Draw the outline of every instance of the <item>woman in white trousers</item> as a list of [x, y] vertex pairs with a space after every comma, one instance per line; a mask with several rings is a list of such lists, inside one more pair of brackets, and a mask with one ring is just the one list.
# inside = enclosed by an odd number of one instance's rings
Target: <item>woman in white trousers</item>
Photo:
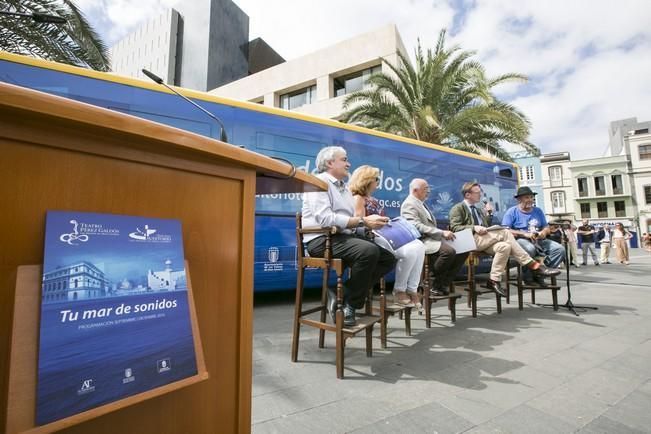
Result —
[[[415, 239], [393, 251], [397, 259], [394, 288], [394, 302], [409, 307], [416, 307], [420, 312], [422, 305], [417, 290], [419, 285], [425, 254], [425, 246], [420, 240]], [[378, 168], [364, 165], [357, 168], [353, 173], [349, 182], [348, 187], [353, 195], [355, 206], [355, 216], [362, 216], [375, 214], [384, 215], [383, 207], [379, 201], [372, 196], [377, 188], [380, 181], [380, 172]]]

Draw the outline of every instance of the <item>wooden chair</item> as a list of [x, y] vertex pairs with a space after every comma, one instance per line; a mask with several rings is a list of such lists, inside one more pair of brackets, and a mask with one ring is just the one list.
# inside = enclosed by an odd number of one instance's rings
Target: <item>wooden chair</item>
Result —
[[[486, 288], [477, 285], [476, 278], [476, 267], [479, 263], [481, 256], [491, 256], [487, 254], [479, 251], [473, 251], [468, 255], [467, 262], [467, 285], [463, 288], [468, 294], [468, 305], [472, 310], [472, 317], [477, 318], [477, 299], [479, 295], [490, 293], [495, 294], [496, 300], [497, 312], [501, 313], [502, 309], [501, 302], [501, 296], [493, 290]], [[510, 296], [510, 287], [507, 273], [506, 285], [505, 288], [507, 295], [507, 303], [509, 302]]]
[[463, 296], [457, 293], [454, 284], [450, 284], [450, 293], [447, 295], [434, 296], [429, 293], [432, 287], [430, 279], [429, 260], [430, 255], [426, 254], [421, 277], [421, 287], [423, 291], [423, 305], [425, 313], [425, 323], [427, 328], [431, 328], [431, 308], [433, 304], [444, 299], [448, 301], [448, 306], [451, 316], [451, 322], [456, 322], [456, 301]]
[[405, 332], [407, 336], [411, 336], [411, 313], [413, 308], [409, 307], [387, 300], [385, 289], [385, 281], [383, 277], [380, 281], [380, 291], [379, 304], [377, 311], [381, 317], [381, 323], [380, 334], [381, 346], [384, 350], [387, 346], [387, 325], [389, 317], [399, 314], [399, 318], [405, 320]]
[[[368, 357], [372, 357], [372, 333], [374, 325], [382, 321], [381, 316], [372, 314], [372, 308], [371, 299], [367, 300], [364, 314], [356, 318], [358, 323], [354, 326], [348, 327], [343, 326], [343, 285], [342, 278], [344, 271], [344, 265], [342, 259], [332, 258], [331, 247], [331, 236], [335, 228], [302, 228], [301, 212], [296, 214], [297, 255], [297, 279], [293, 334], [291, 357], [292, 362], [297, 362], [300, 331], [301, 325], [307, 325], [319, 329], [319, 348], [324, 348], [325, 332], [330, 331], [335, 333], [336, 363], [336, 370], [337, 378], [343, 378], [345, 340], [365, 330], [366, 344], [366, 353]], [[321, 300], [319, 306], [303, 309], [304, 273], [307, 266], [321, 269], [323, 274]], [[303, 240], [304, 234], [318, 234], [326, 236], [326, 249], [323, 257], [308, 257]], [[336, 289], [336, 305], [335, 324], [328, 323], [327, 301], [328, 283], [330, 270], [334, 270], [337, 278]], [[308, 316], [315, 313], [319, 313], [319, 319], [308, 318]]]
[[[535, 292], [538, 290], [551, 290], [552, 294], [552, 305], [554, 310], [558, 311], [558, 292], [560, 287], [557, 283], [557, 277], [553, 275], [550, 279], [550, 283], [544, 286], [534, 285], [528, 285], [524, 282], [522, 277], [523, 271], [522, 266], [518, 263], [515, 282], [518, 293], [518, 306], [519, 310], [523, 310], [523, 296], [524, 291], [529, 290], [531, 293], [531, 303], [535, 305]], [[511, 279], [510, 270], [507, 266], [507, 282]]]

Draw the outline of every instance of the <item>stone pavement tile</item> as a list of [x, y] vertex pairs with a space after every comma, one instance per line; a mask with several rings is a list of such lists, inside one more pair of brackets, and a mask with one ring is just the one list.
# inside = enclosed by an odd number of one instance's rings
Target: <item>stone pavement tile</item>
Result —
[[534, 398], [544, 392], [544, 391], [519, 381], [510, 379], [506, 376], [501, 376], [483, 375], [479, 374], [478, 379], [481, 383], [481, 387], [466, 390], [457, 395], [458, 397], [473, 400], [482, 400], [495, 406], [504, 409], [510, 409], [520, 405]]
[[492, 419], [505, 411], [505, 409], [481, 399], [475, 399], [471, 397], [461, 397], [457, 395], [447, 395], [439, 398], [437, 402], [449, 409], [461, 417], [477, 425], [482, 424]]
[[496, 417], [490, 421], [491, 425], [495, 426], [504, 431], [501, 432], [519, 433], [534, 433], [538, 434], [549, 433], [557, 434], [558, 433], [568, 433], [573, 431], [573, 427], [565, 422], [555, 417], [531, 407], [527, 405], [520, 405]]
[[322, 433], [340, 433], [349, 432], [377, 422], [386, 418], [391, 415], [404, 411], [394, 402], [373, 400], [366, 397], [355, 397], [326, 404], [303, 411], [259, 423], [253, 424], [252, 428], [253, 433], [307, 433], [313, 434]]
[[642, 377], [651, 378], [651, 363], [649, 357], [637, 354], [632, 350], [631, 350], [607, 361], [604, 365], [609, 367], [618, 366], [628, 372], [632, 371]]
[[579, 375], [585, 371], [600, 365], [608, 360], [608, 356], [601, 354], [594, 354], [587, 351], [578, 350], [574, 348], [568, 349], [560, 349], [554, 354], [531, 363], [532, 367], [556, 377], [567, 378]]
[[607, 404], [597, 399], [586, 394], [582, 391], [565, 385], [561, 385], [527, 402], [527, 405], [540, 411], [553, 416], [576, 428], [584, 426], [602, 414], [609, 408]]
[[569, 387], [594, 398], [606, 404], [614, 404], [619, 401], [638, 388], [644, 381], [642, 378], [622, 373], [622, 370], [611, 370], [598, 367], [589, 370], [568, 380], [565, 384]]
[[[491, 422], [485, 422], [469, 430], [465, 431], [465, 434], [510, 434], [511, 432]], [[518, 434], [522, 432], [521, 430], [517, 431]]]
[[644, 393], [650, 396], [651, 398], [651, 380], [648, 380], [638, 388], [638, 390], [639, 392]]
[[648, 394], [634, 391], [603, 414], [608, 418], [632, 428], [648, 432], [651, 428], [651, 401]]
[[634, 434], [648, 432], [634, 429], [630, 427], [610, 419], [604, 416], [600, 416], [587, 425], [576, 432], [576, 434], [611, 434], [615, 433], [624, 434]]
[[523, 366], [518, 369], [512, 370], [501, 374], [500, 377], [516, 382], [544, 393], [560, 385], [564, 380], [550, 375], [531, 366]]
[[390, 434], [399, 433], [411, 434], [421, 432], [452, 433], [461, 433], [473, 427], [474, 425], [441, 405], [436, 403], [430, 403], [398, 414], [384, 419], [351, 432], [358, 434], [366, 433], [370, 434], [379, 433], [386, 433]]

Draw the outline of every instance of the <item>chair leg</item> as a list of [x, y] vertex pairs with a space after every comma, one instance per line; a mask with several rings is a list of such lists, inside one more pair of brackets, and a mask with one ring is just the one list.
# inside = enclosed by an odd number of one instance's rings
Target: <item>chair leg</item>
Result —
[[558, 311], [558, 290], [552, 290], [553, 308], [553, 310]]
[[296, 292], [295, 307], [293, 331], [292, 345], [291, 352], [291, 358], [292, 362], [296, 362], [297, 360], [300, 332], [300, 319], [302, 308], [303, 282], [304, 272], [304, 268], [300, 265], [297, 274], [297, 285]]
[[517, 281], [518, 302], [518, 306], [519, 310], [523, 310], [523, 292], [522, 285], [523, 287], [522, 274], [522, 269], [521, 265], [517, 265], [517, 277], [516, 281]]
[[411, 308], [407, 308], [406, 310], [405, 308], [405, 319], [404, 317], [405, 323], [405, 328], [406, 334], [407, 336], [411, 336]]
[[458, 297], [454, 297], [450, 298], [448, 303], [451, 316], [451, 322], [456, 322], [456, 302]]
[[533, 288], [531, 291], [531, 303], [534, 304], [536, 303], [535, 298], [535, 291]]
[[422, 298], [425, 312], [425, 322], [426, 328], [431, 328], [431, 301], [429, 297], [431, 288], [429, 276], [429, 259], [426, 254], [423, 269], [423, 275], [421, 279], [422, 283], [423, 294]]
[[387, 316], [383, 316], [381, 320], [380, 325], [381, 331], [380, 329], [381, 347], [382, 349], [386, 349], [387, 345], [387, 324], [388, 320]]
[[338, 379], [344, 379], [344, 347], [345, 343], [343, 333], [343, 311], [339, 308], [336, 313], [336, 371]]
[[371, 325], [372, 326], [367, 327], [365, 331], [366, 343], [366, 356], [368, 357], [372, 357], [372, 348], [373, 328], [375, 328]]
[[496, 299], [497, 311], [499, 315], [502, 311], [502, 308], [501, 297], [499, 294], [496, 294]]
[[[321, 304], [323, 307], [321, 311], [320, 317], [320, 321], [324, 324], [327, 320], [327, 298], [328, 286], [329, 270], [327, 269], [323, 271], [322, 282], [322, 289]], [[324, 348], [325, 344], [325, 330], [320, 328], [319, 333], [319, 337], [318, 348]], [[339, 284], [339, 275], [337, 284]]]
[[471, 304], [472, 310], [472, 317], [475, 318], [477, 317], [477, 293], [473, 290], [471, 291], [472, 295], [472, 306]]

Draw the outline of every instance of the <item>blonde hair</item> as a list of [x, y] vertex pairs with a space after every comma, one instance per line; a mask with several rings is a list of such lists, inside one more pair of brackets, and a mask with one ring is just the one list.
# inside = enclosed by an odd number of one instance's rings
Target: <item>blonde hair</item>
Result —
[[380, 172], [378, 168], [367, 165], [363, 165], [354, 170], [349, 181], [348, 186], [351, 193], [355, 195], [365, 196], [369, 194], [372, 183], [379, 177]]

